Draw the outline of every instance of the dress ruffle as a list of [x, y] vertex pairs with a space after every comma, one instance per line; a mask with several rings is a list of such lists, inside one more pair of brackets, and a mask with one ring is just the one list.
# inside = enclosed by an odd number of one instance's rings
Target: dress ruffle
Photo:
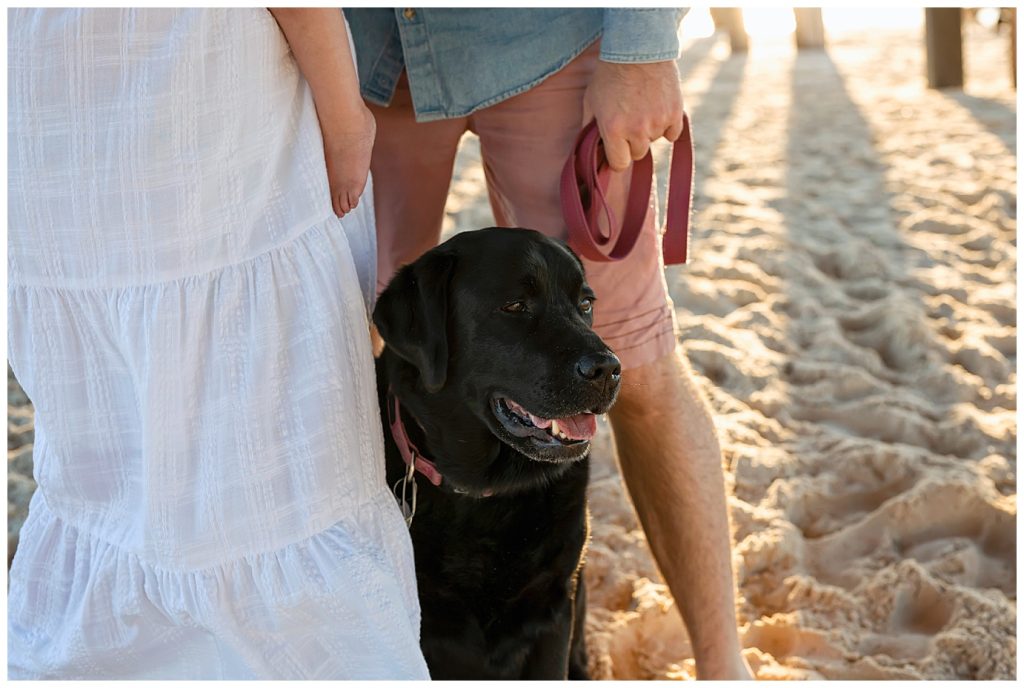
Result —
[[[81, 676], [68, 676], [63, 669], [97, 646], [119, 662], [129, 660], [140, 623], [165, 625], [170, 633], [175, 628], [207, 629], [244, 660], [233, 667], [229, 652], [223, 653], [221, 674], [237, 678], [240, 665], [262, 677], [314, 677], [316, 666], [290, 651], [296, 635], [319, 625], [317, 654], [334, 645], [344, 666], [341, 674], [334, 665], [324, 677], [369, 678], [427, 676], [421, 658], [407, 651], [418, 643], [419, 609], [415, 593], [412, 554], [405, 525], [390, 493], [382, 489], [370, 502], [322, 532], [271, 551], [257, 553], [202, 569], [179, 571], [163, 569], [63, 521], [50, 510], [41, 492], [35, 493], [10, 577], [9, 640], [21, 660], [32, 658], [33, 666], [11, 665], [9, 678], [97, 678], [119, 674], [118, 667], [95, 666]], [[150, 678], [189, 678], [187, 666], [168, 673], [166, 665]], [[209, 665], [193, 678], [212, 678]], [[365, 656], [353, 655], [351, 647], [367, 647]]]
[[368, 211], [359, 209], [343, 222], [332, 216], [321, 220], [294, 239], [249, 260], [214, 271], [165, 282], [119, 288], [69, 289], [12, 284], [9, 288], [9, 352], [12, 368], [36, 407], [35, 479], [57, 515], [86, 532], [96, 533], [159, 566], [175, 570], [200, 568], [313, 535], [354, 511], [384, 484], [383, 452], [368, 331], [369, 275], [359, 276], [348, 238], [366, 230]]
[[[419, 611], [410, 538], [394, 497], [387, 489], [367, 323], [372, 276], [357, 274], [349, 238], [371, 226], [359, 210], [343, 221], [325, 217], [293, 240], [242, 263], [172, 281], [119, 288], [71, 289], [9, 285], [11, 365], [36, 405], [35, 477], [38, 483], [11, 572], [8, 636], [11, 678], [104, 678], [129, 674], [137, 678], [407, 678], [428, 676], [418, 645]], [[153, 643], [176, 651], [159, 654]]]

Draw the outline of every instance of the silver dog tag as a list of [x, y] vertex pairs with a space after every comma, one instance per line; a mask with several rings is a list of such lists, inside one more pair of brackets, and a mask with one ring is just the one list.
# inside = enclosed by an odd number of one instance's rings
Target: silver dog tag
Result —
[[[393, 492], [399, 504], [403, 517], [407, 523], [407, 527], [411, 527], [412, 521], [415, 514], [417, 499], [418, 486], [415, 480], [415, 467], [411, 462], [404, 477], [395, 483], [393, 487]], [[406, 494], [411, 482], [411, 503], [407, 500]], [[398, 493], [399, 483], [401, 486], [401, 494]]]

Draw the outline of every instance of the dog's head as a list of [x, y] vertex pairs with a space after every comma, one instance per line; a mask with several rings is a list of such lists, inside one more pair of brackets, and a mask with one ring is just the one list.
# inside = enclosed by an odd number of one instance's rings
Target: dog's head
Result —
[[614, 401], [620, 385], [620, 362], [592, 329], [595, 296], [586, 282], [581, 262], [564, 244], [531, 230], [492, 228], [459, 234], [399, 271], [379, 299], [373, 319], [387, 346], [401, 361], [391, 376], [393, 385], [401, 385], [400, 398], [426, 430], [431, 443], [442, 447], [435, 459], [443, 475], [479, 486], [484, 481], [537, 473], [541, 466], [498, 466], [501, 442], [536, 464], [560, 465], [585, 457], [596, 428], [596, 415], [607, 411]]

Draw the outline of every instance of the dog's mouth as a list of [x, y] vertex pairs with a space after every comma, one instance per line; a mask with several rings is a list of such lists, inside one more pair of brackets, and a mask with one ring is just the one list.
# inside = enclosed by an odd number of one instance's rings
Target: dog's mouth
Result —
[[529, 438], [544, 446], [575, 446], [587, 443], [595, 436], [597, 427], [596, 414], [587, 412], [556, 418], [546, 418], [535, 415], [510, 398], [498, 396], [494, 398], [492, 405], [493, 413], [504, 428], [511, 434], [520, 438]]

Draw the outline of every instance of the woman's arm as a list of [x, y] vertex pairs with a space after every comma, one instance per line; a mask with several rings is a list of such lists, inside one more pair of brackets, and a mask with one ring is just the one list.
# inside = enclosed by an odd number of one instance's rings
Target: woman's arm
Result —
[[323, 136], [325, 156], [333, 210], [339, 217], [355, 208], [366, 184], [375, 134], [375, 121], [360, 96], [356, 67], [352, 59], [346, 27], [341, 10], [334, 8], [269, 8], [289, 44], [301, 71], [310, 86]]

